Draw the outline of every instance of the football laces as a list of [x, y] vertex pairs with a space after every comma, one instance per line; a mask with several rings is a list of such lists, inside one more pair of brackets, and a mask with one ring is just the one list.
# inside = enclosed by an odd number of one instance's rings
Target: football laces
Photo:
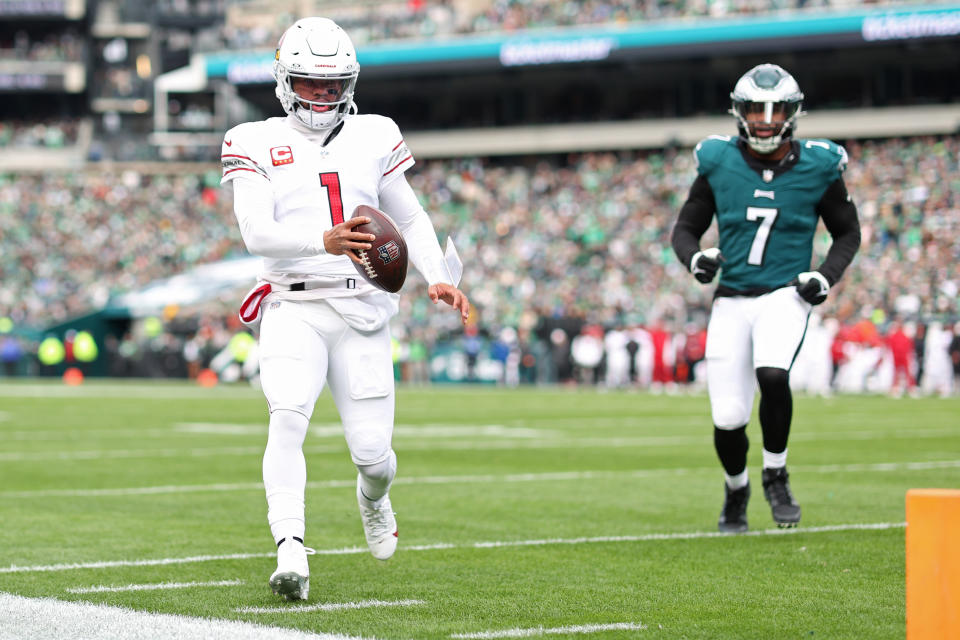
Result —
[[357, 252], [360, 258], [362, 266], [363, 266], [366, 273], [369, 278], [373, 279], [377, 277], [377, 274], [369, 258], [367, 250], [361, 250]]

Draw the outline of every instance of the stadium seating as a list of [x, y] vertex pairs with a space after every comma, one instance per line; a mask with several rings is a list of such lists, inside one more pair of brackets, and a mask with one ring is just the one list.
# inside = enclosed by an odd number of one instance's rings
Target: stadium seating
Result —
[[[409, 179], [431, 213], [439, 234], [452, 234], [468, 267], [463, 283], [477, 307], [480, 328], [492, 336], [506, 326], [530, 333], [541, 318], [574, 317], [599, 326], [666, 321], [674, 331], [705, 321], [712, 289], [699, 286], [674, 258], [669, 241], [671, 226], [695, 171], [688, 148], [662, 151], [582, 154], [561, 161], [544, 158], [509, 160], [472, 159], [424, 161], [409, 172]], [[6, 175], [0, 184], [0, 299], [16, 324], [40, 327], [88, 312], [107, 304], [111, 295], [134, 289], [202, 263], [245, 254], [232, 214], [230, 193], [219, 189], [216, 168], [205, 172], [139, 174], [102, 169], [60, 174]], [[846, 142], [851, 157], [846, 180], [860, 210], [864, 242], [857, 259], [823, 311], [846, 321], [879, 312], [882, 318], [956, 318], [960, 246], [960, 136]], [[413, 273], [407, 283], [397, 327], [418, 326], [417, 337], [429, 344], [458, 330], [455, 316], [435, 312], [422, 295], [423, 281]], [[224, 323], [236, 301], [228, 298], [211, 302]], [[822, 226], [816, 241], [816, 253], [822, 257], [830, 241]]]

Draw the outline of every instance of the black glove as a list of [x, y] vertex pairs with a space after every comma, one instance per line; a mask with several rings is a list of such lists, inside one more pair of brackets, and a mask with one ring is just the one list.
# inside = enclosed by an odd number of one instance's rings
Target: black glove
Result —
[[690, 263], [690, 271], [698, 281], [705, 284], [711, 282], [714, 278], [720, 267], [721, 263], [724, 259], [718, 248], [712, 248], [694, 253]]
[[818, 305], [822, 303], [826, 300], [830, 285], [825, 276], [817, 271], [799, 273], [794, 283], [801, 298], [812, 305]]

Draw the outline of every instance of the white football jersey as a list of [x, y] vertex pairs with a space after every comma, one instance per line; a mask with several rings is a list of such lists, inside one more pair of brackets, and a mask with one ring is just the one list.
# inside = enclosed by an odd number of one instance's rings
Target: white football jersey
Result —
[[[274, 219], [281, 224], [321, 226], [326, 230], [350, 217], [358, 205], [368, 205], [379, 209], [379, 195], [381, 188], [400, 176], [415, 162], [396, 124], [389, 117], [365, 114], [345, 116], [341, 131], [325, 147], [311, 140], [286, 118], [272, 118], [262, 121], [240, 124], [227, 132], [222, 145], [222, 185], [239, 176], [252, 176], [267, 180], [275, 201]], [[322, 255], [287, 258], [264, 258], [264, 273], [355, 277], [357, 273], [348, 256]]]

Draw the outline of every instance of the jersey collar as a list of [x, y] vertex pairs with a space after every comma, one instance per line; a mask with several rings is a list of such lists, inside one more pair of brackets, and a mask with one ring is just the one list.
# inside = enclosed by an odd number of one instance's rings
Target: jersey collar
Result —
[[781, 159], [777, 161], [765, 161], [750, 154], [743, 139], [737, 139], [737, 145], [746, 164], [763, 177], [765, 171], [772, 171], [775, 178], [793, 168], [799, 162], [801, 150], [801, 146], [798, 140], [794, 139], [790, 140], [790, 151]]

